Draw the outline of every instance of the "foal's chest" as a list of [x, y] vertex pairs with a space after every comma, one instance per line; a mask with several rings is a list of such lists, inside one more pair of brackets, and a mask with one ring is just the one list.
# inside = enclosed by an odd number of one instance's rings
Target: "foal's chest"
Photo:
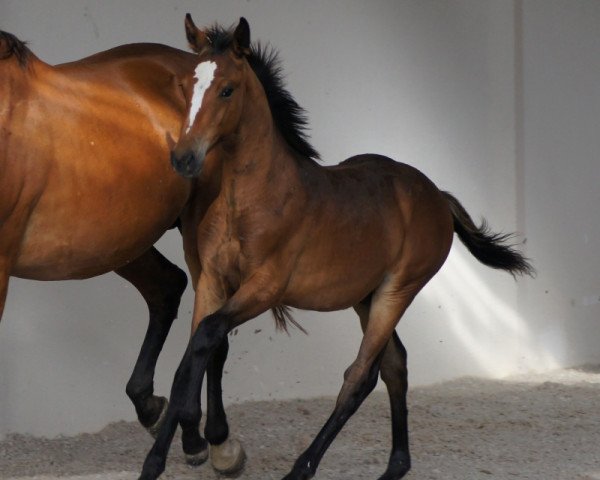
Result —
[[219, 279], [225, 292], [230, 293], [238, 289], [241, 281], [240, 256], [241, 249], [239, 241], [235, 238], [229, 237], [225, 237], [213, 242], [203, 249], [201, 261], [203, 270], [214, 278]]

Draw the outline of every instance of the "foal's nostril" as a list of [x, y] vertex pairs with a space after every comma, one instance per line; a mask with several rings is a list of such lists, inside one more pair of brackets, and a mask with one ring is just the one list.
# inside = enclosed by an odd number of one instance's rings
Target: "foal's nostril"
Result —
[[176, 172], [185, 177], [190, 177], [194, 176], [197, 172], [199, 167], [198, 156], [193, 152], [188, 152], [182, 155], [183, 156], [178, 156], [175, 152], [171, 152], [171, 163]]
[[188, 170], [191, 170], [196, 167], [197, 161], [196, 155], [192, 152], [191, 152], [185, 157], [184, 161], [186, 166]]
[[179, 163], [178, 158], [174, 151], [171, 151], [170, 156], [171, 165], [172, 165], [176, 170]]
[[195, 171], [197, 167], [197, 162], [196, 155], [192, 152], [190, 152], [182, 158], [182, 163], [181, 167], [183, 171], [185, 176], [191, 176]]

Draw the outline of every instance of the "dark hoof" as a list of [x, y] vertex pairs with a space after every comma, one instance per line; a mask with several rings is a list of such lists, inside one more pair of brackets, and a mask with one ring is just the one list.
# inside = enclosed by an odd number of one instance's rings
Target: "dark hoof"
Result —
[[206, 448], [195, 454], [185, 454], [186, 463], [192, 466], [197, 466], [201, 465], [207, 461], [209, 454], [208, 448]]
[[410, 471], [411, 465], [410, 458], [402, 454], [401, 458], [397, 458], [390, 462], [386, 471], [378, 480], [398, 480], [402, 478]]
[[154, 424], [146, 428], [146, 429], [153, 438], [156, 438], [160, 429], [164, 422], [166, 415], [168, 407], [168, 400], [164, 397], [157, 397], [162, 402], [162, 406], [161, 411], [157, 420]]

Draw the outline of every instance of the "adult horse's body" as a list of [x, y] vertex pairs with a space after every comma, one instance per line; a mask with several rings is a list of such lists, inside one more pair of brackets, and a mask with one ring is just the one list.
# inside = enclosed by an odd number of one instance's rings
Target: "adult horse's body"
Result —
[[250, 46], [249, 26], [243, 18], [233, 34], [218, 27], [205, 32], [197, 29], [188, 15], [186, 22], [187, 37], [198, 56], [194, 77], [183, 78], [189, 114], [172, 154], [172, 163], [183, 176], [197, 176], [218, 193], [212, 203], [197, 208], [201, 215], [184, 217], [184, 243], [189, 264], [198, 277], [193, 324], [195, 331], [176, 375], [165, 420], [144, 465], [141, 480], [155, 479], [161, 474], [177, 422], [196, 424], [199, 420], [198, 400], [204, 372], [230, 330], [268, 309], [281, 305], [323, 311], [355, 307], [365, 334], [356, 359], [348, 369], [333, 414], [307, 450], [298, 459], [286, 479], [300, 480], [313, 477], [321, 458], [341, 428], [373, 388], [380, 372], [390, 395], [393, 441], [389, 464], [381, 480], [401, 479], [410, 468], [406, 400], [407, 383], [406, 352], [394, 328], [414, 297], [441, 267], [449, 252], [454, 232], [481, 263], [519, 275], [533, 272], [525, 258], [503, 242], [507, 238], [476, 226], [455, 197], [440, 190], [418, 170], [375, 154], [356, 156], [334, 167], [322, 167], [314, 161], [317, 156], [301, 131], [305, 121], [298, 106], [283, 88], [275, 58]]
[[[166, 259], [152, 246], [166, 230], [173, 227], [192, 192], [192, 183], [176, 174], [168, 163], [170, 150], [181, 128], [186, 103], [177, 79], [194, 69], [196, 55], [158, 44], [135, 44], [118, 47], [72, 63], [51, 66], [36, 58], [24, 44], [11, 34], [0, 32], [0, 318], [4, 309], [9, 276], [40, 280], [83, 279], [114, 270], [138, 289], [148, 304], [150, 316], [147, 334], [127, 389], [142, 424], [150, 429], [158, 424], [167, 400], [153, 395], [153, 378], [156, 361], [179, 305], [187, 280], [185, 273]], [[189, 450], [198, 453], [200, 440]]]

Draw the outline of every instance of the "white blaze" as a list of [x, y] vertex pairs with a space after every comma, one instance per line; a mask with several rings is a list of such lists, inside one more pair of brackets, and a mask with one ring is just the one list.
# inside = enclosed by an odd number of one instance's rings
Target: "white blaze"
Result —
[[212, 61], [208, 61], [199, 63], [196, 68], [194, 77], [195, 81], [191, 102], [191, 106], [188, 121], [188, 127], [185, 133], [189, 132], [202, 105], [203, 97], [206, 91], [210, 86], [214, 78], [214, 73], [217, 67], [216, 63]]

